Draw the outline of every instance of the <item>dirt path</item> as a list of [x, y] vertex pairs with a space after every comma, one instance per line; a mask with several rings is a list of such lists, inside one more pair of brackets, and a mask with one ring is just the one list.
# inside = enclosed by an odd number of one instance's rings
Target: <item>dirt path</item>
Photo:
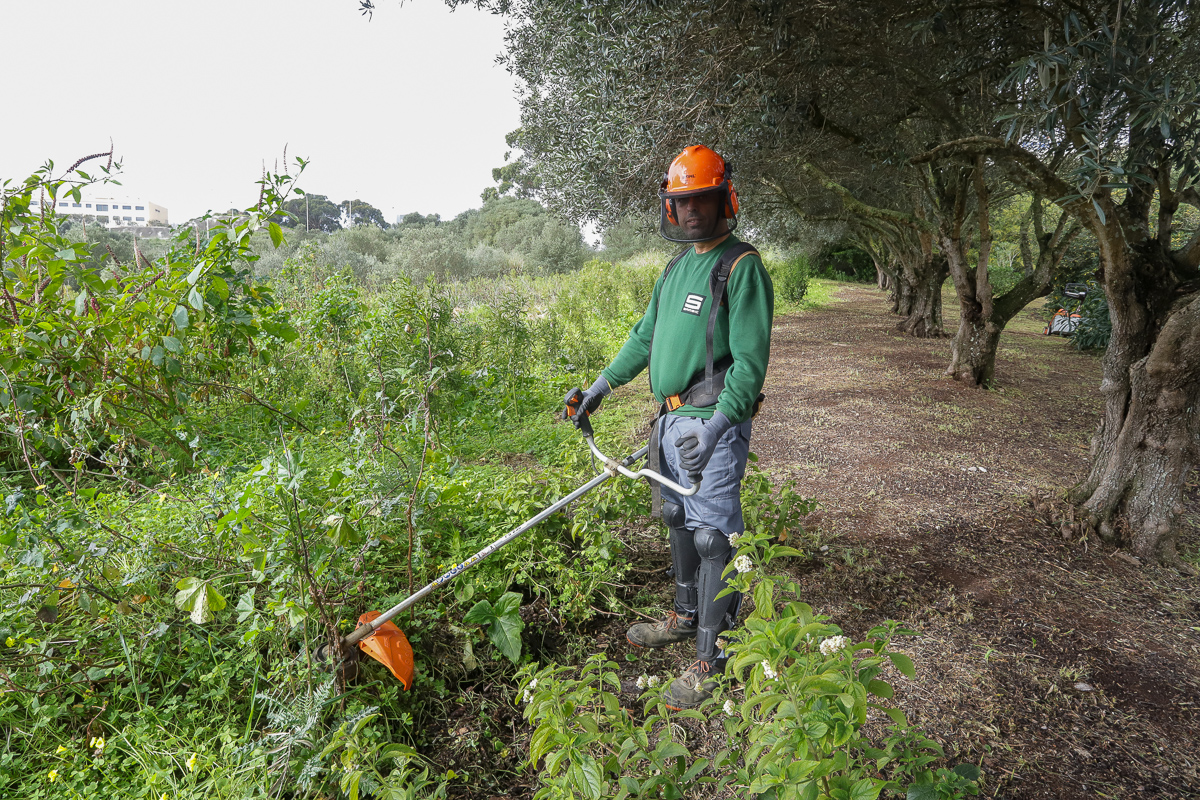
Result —
[[[986, 796], [1026, 798], [1200, 797], [1197, 755], [1200, 751], [1200, 581], [1154, 567], [1141, 567], [1061, 527], [1068, 509], [1057, 497], [1084, 474], [1089, 438], [1098, 419], [1100, 363], [1057, 337], [1045, 337], [1032, 306], [1011, 324], [1002, 341], [994, 391], [973, 391], [941, 375], [948, 359], [948, 340], [917, 340], [897, 334], [884, 295], [872, 287], [845, 285], [827, 309], [777, 319], [767, 388], [768, 404], [756, 427], [752, 446], [762, 465], [823, 503], [810, 522], [833, 538], [828, 553], [800, 576], [808, 602], [848, 630], [859, 633], [886, 617], [905, 621], [921, 633], [906, 644], [919, 670], [896, 697], [908, 712], [961, 760], [981, 761], [989, 774]], [[1200, 543], [1200, 504], [1193, 475], [1182, 551], [1195, 553]], [[957, 324], [953, 295], [946, 297], [948, 331]]]

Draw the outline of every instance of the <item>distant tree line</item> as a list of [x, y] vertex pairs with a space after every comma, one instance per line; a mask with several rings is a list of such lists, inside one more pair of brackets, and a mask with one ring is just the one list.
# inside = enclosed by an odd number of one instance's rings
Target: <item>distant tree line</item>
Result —
[[[579, 268], [594, 252], [585, 244], [578, 227], [549, 212], [537, 201], [492, 193], [482, 205], [444, 221], [438, 214], [407, 213], [395, 225], [388, 225], [374, 206], [354, 200], [354, 226], [341, 226], [348, 216], [337, 217], [339, 206], [321, 195], [308, 195], [308, 227], [304, 221], [304, 198], [288, 202], [289, 218], [280, 214], [279, 222], [291, 228], [286, 246], [278, 249], [265, 247], [257, 269], [267, 274], [288, 270], [318, 281], [335, 272], [349, 271], [358, 283], [384, 283], [402, 274], [418, 277], [433, 275], [442, 280], [460, 280], [511, 273], [548, 274], [565, 272]], [[349, 203], [339, 207], [348, 214]]]

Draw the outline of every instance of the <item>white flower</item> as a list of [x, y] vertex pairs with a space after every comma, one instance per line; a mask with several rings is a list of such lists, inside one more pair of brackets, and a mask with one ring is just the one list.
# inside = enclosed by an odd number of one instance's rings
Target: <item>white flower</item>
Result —
[[648, 683], [647, 676], [643, 674], [637, 678], [636, 685], [638, 689], [643, 690], [647, 687]]
[[753, 570], [753, 565], [749, 556], [745, 555], [740, 555], [734, 559], [734, 566], [738, 573], [747, 573]]
[[765, 677], [769, 680], [775, 679], [778, 675], [769, 662], [764, 659], [761, 663], [763, 668]]
[[723, 706], [723, 710], [725, 714], [729, 716], [733, 716], [735, 712], [735, 706], [732, 699], [726, 699]]
[[830, 656], [846, 647], [850, 644], [850, 640], [845, 636], [838, 635], [828, 638], [821, 642], [819, 650], [824, 656]]
[[657, 686], [660, 682], [660, 678], [657, 676], [647, 676], [646, 681], [648, 687], [653, 687]]
[[536, 689], [538, 682], [537, 678], [533, 678], [528, 685], [528, 689], [531, 690]]
[[732, 533], [727, 535], [729, 541], [731, 546], [736, 547], [741, 538], [741, 533]]
[[524, 693], [523, 698], [524, 703], [528, 704], [532, 701], [533, 697], [532, 692], [527, 689]]

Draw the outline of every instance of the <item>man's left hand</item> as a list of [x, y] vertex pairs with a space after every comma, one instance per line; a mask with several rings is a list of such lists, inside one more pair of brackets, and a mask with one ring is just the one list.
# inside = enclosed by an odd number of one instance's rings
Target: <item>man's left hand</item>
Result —
[[702, 426], [683, 435], [676, 440], [675, 444], [679, 452], [681, 466], [693, 480], [701, 474], [713, 455], [720, 438], [732, 427], [732, 423], [721, 411], [715, 411], [711, 419], [703, 422]]

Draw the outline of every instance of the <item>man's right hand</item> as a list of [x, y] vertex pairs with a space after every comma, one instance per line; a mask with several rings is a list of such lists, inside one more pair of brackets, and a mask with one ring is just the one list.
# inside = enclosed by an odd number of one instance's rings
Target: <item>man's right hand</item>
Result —
[[581, 428], [581, 418], [584, 419], [599, 410], [604, 397], [612, 392], [606, 379], [601, 376], [584, 392], [576, 413], [570, 418], [577, 428]]

